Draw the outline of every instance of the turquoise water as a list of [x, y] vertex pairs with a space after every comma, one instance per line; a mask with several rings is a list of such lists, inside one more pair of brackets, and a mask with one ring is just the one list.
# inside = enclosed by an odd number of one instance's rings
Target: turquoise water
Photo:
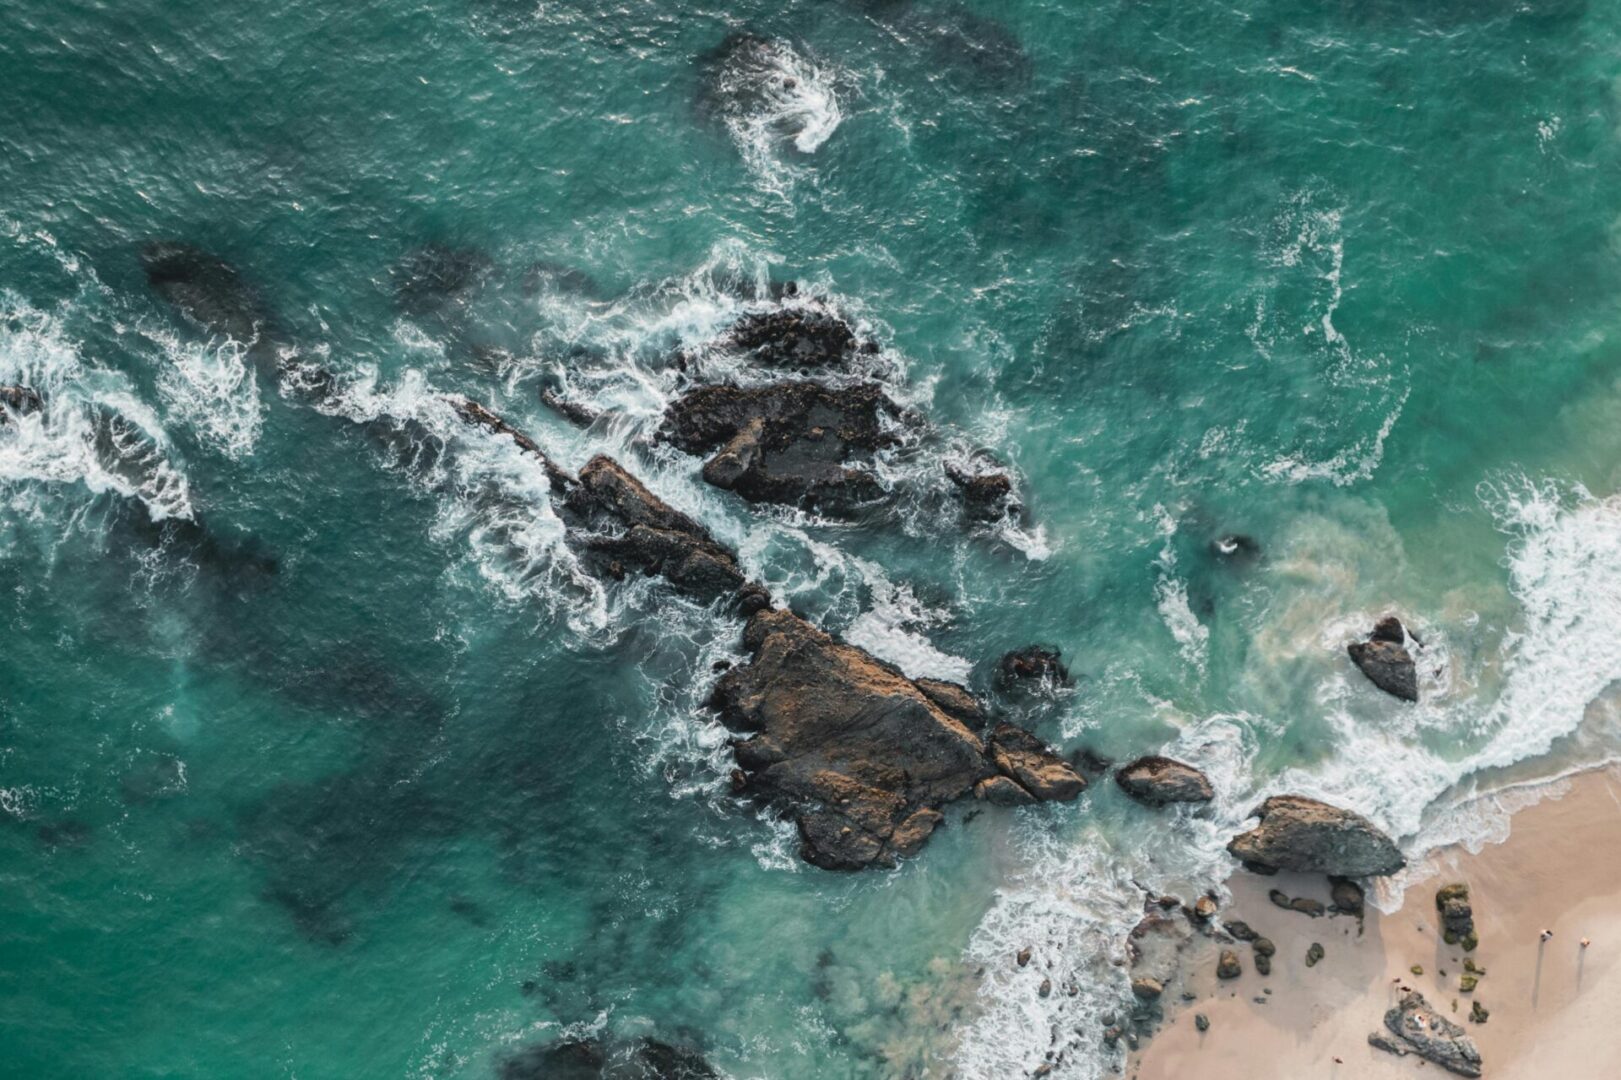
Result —
[[[0, 674], [0, 1056], [13, 1076], [487, 1077], [518, 1047], [584, 1032], [689, 1042], [734, 1077], [1020, 1076], [1063, 1047], [1058, 1076], [1095, 1077], [1111, 1063], [1097, 1019], [1126, 993], [1114, 958], [1145, 887], [1190, 890], [1226, 876], [1221, 844], [1261, 794], [1301, 789], [1368, 812], [1417, 852], [1461, 828], [1444, 810], [1477, 788], [1614, 754], [1611, 715], [1589, 707], [1621, 673], [1621, 9], [1580, 3], [1072, 5], [1055, 0], [687, 5], [454, 0], [361, 6], [15, 2], [0, 48], [0, 383], [29, 382], [48, 396], [44, 414], [0, 428]], [[489, 402], [571, 468], [607, 450], [739, 550], [748, 569], [807, 615], [913, 672], [965, 679], [989, 696], [994, 658], [1032, 640], [1058, 644], [1078, 679], [1059, 699], [998, 702], [1055, 744], [1122, 757], [1164, 748], [1209, 770], [1222, 794], [1203, 816], [1146, 812], [1101, 783], [1075, 806], [952, 813], [922, 855], [890, 874], [834, 876], [797, 863], [790, 831], [727, 798], [725, 737], [702, 707], [716, 659], [738, 658], [737, 624], [647, 583], [605, 588], [576, 574], [533, 472], [493, 441], [434, 425], [429, 391], [459, 391]], [[796, 280], [876, 335], [891, 392], [929, 416], [931, 440], [886, 464], [899, 513], [851, 525], [754, 508], [699, 482], [698, 462], [647, 442], [677, 381], [669, 356], [708, 339], [775, 281]], [[138, 253], [152, 239], [185, 240], [228, 258], [260, 292], [277, 341], [352, 380], [336, 416], [286, 399], [243, 344], [206, 338], [147, 289]], [[1392, 609], [1426, 640], [1421, 707], [1385, 699], [1347, 668], [1342, 647]], [[797, 91], [730, 111], [704, 94], [705, 57], [743, 29], [778, 40]], [[952, 510], [937, 462], [982, 448], [1014, 466], [1027, 515], [1020, 528], [969, 529]], [[395, 300], [401, 262], [427, 243], [476, 252], [482, 283], [457, 303], [415, 312]], [[426, 423], [446, 451], [427, 468], [380, 442], [373, 416]], [[543, 382], [612, 415], [580, 433], [539, 404]], [[211, 545], [153, 544], [155, 519], [199, 520]], [[1236, 566], [1209, 549], [1230, 531], [1257, 538], [1261, 560]], [[128, 424], [121, 468], [96, 446], [98, 416]]]

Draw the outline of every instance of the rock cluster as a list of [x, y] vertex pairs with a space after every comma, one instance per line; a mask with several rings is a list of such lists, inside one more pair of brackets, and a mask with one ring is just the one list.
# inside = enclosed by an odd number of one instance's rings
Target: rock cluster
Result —
[[1460, 945], [1466, 951], [1472, 951], [1478, 944], [1468, 886], [1462, 883], [1448, 884], [1437, 891], [1435, 901], [1443, 929], [1443, 938], [1446, 943]]
[[1346, 878], [1391, 875], [1405, 866], [1405, 858], [1389, 837], [1361, 815], [1303, 796], [1286, 795], [1269, 798], [1251, 813], [1261, 821], [1257, 827], [1232, 839], [1227, 850], [1252, 869], [1325, 873]]
[[1214, 790], [1207, 776], [1198, 769], [1169, 758], [1151, 755], [1140, 758], [1123, 766], [1115, 775], [1116, 782], [1130, 796], [1148, 805], [1159, 807], [1174, 803], [1200, 803], [1210, 801], [1214, 796]]
[[1482, 1061], [1479, 1051], [1464, 1029], [1433, 1010], [1418, 991], [1409, 991], [1384, 1017], [1386, 1031], [1370, 1033], [1368, 1040], [1372, 1046], [1400, 1055], [1411, 1053], [1465, 1077], [1481, 1077]]
[[720, 339], [720, 343], [748, 356], [752, 360], [768, 366], [816, 369], [840, 367], [859, 353], [876, 353], [876, 343], [861, 340], [847, 322], [819, 305], [803, 304], [798, 306], [782, 306], [743, 315]]
[[801, 833], [803, 858], [819, 867], [847, 870], [893, 865], [896, 858], [916, 853], [941, 820], [940, 806], [970, 793], [996, 804], [1075, 799], [1087, 782], [1026, 730], [1002, 723], [983, 738], [971, 728], [983, 715], [966, 708], [966, 693], [942, 693], [939, 686], [921, 685], [862, 650], [839, 642], [789, 611], [760, 611], [750, 619], [743, 637], [752, 660], [723, 674], [712, 698], [727, 726], [748, 736], [735, 744], [740, 789], [791, 812]]
[[1348, 652], [1353, 662], [1378, 688], [1405, 701], [1416, 702], [1419, 696], [1415, 662], [1406, 646], [1407, 634], [1401, 622], [1394, 616], [1386, 616], [1377, 623], [1368, 640], [1363, 642], [1354, 642], [1348, 646]]

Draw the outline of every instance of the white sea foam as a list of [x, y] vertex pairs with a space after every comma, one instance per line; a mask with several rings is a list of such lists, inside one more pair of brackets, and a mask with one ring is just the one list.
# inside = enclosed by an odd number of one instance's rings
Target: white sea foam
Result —
[[1156, 606], [1166, 627], [1176, 642], [1183, 659], [1203, 673], [1205, 669], [1210, 631], [1200, 622], [1190, 606], [1186, 584], [1176, 572], [1177, 557], [1172, 542], [1177, 529], [1174, 520], [1163, 506], [1155, 506], [1155, 514], [1165, 540], [1156, 562], [1158, 572], [1155, 587]]
[[[1545, 755], [1557, 740], [1578, 731], [1591, 704], [1621, 679], [1621, 495], [1600, 499], [1579, 488], [1510, 478], [1482, 486], [1481, 495], [1508, 535], [1509, 588], [1522, 609], [1518, 627], [1500, 645], [1496, 680], [1460, 681], [1442, 629], [1416, 625], [1425, 645], [1418, 653], [1427, 672], [1426, 703], [1416, 708], [1393, 703], [1376, 718], [1354, 714], [1349, 700], [1367, 689], [1345, 680], [1339, 656], [1354, 633], [1365, 633], [1373, 613], [1349, 613], [1316, 636], [1285, 630], [1282, 636], [1311, 642], [1303, 653], [1283, 655], [1260, 650], [1264, 663], [1299, 664], [1314, 654], [1324, 658], [1320, 697], [1332, 730], [1333, 753], [1317, 763], [1259, 779], [1252, 770], [1258, 734], [1270, 730], [1260, 716], [1217, 716], [1189, 726], [1165, 752], [1209, 771], [1219, 796], [1208, 814], [1153, 822], [1177, 834], [1172, 842], [1140, 837], [1130, 848], [1111, 849], [1096, 830], [1067, 835], [1033, 817], [1026, 828], [1041, 835], [976, 931], [967, 953], [987, 966], [984, 1011], [962, 1038], [958, 1061], [966, 1078], [1022, 1075], [1043, 1062], [1050, 1048], [1073, 1045], [1051, 1075], [1088, 1080], [1103, 1076], [1113, 1057], [1096, 1045], [1097, 1016], [1125, 1004], [1124, 977], [1112, 967], [1142, 895], [1133, 882], [1154, 890], [1168, 880], [1201, 889], [1216, 886], [1233, 865], [1222, 849], [1256, 803], [1272, 793], [1299, 792], [1362, 812], [1401, 839], [1416, 863], [1406, 874], [1379, 883], [1369, 899], [1386, 911], [1398, 906], [1403, 889], [1429, 873], [1422, 855], [1444, 844], [1475, 846], [1503, 838], [1509, 814], [1558, 788], [1526, 787], [1476, 793], [1473, 777]], [[1053, 983], [1091, 972], [1078, 998], [1038, 996], [1033, 980], [1006, 963], [1006, 955], [1027, 945], [1054, 951]], [[1354, 573], [1336, 588], [1354, 589]]]
[[253, 344], [224, 339], [201, 342], [183, 341], [171, 333], [151, 334], [166, 355], [157, 384], [171, 415], [190, 426], [202, 443], [234, 459], [251, 454], [261, 432], [263, 413], [257, 380], [249, 351]]
[[12, 415], [0, 431], [0, 476], [11, 511], [25, 516], [39, 510], [40, 485], [81, 485], [94, 494], [111, 492], [140, 501], [153, 521], [193, 516], [188, 478], [170, 461], [167, 436], [156, 414], [140, 400], [124, 375], [87, 363], [56, 313], [40, 310], [10, 291], [0, 293], [0, 383], [28, 386], [41, 395], [43, 407], [26, 415]]
[[716, 74], [715, 96], [723, 103], [725, 124], [744, 161], [766, 189], [784, 195], [791, 187], [799, 169], [784, 159], [781, 150], [787, 145], [802, 156], [816, 153], [843, 121], [835, 70], [818, 64], [782, 41], [752, 41], [738, 48]]

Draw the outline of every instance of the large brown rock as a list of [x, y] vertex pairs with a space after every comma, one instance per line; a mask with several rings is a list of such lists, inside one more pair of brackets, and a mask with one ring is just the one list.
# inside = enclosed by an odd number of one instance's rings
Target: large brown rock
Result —
[[749, 499], [841, 514], [883, 498], [884, 490], [867, 466], [875, 452], [897, 442], [891, 422], [902, 413], [875, 382], [834, 388], [806, 380], [756, 387], [702, 386], [670, 404], [661, 436], [688, 453], [710, 455], [703, 468], [704, 481]]
[[783, 808], [794, 817], [801, 833], [803, 858], [819, 867], [849, 870], [888, 865], [918, 850], [941, 820], [940, 806], [972, 793], [996, 803], [1075, 798], [1086, 781], [1025, 730], [1002, 724], [985, 740], [938, 702], [947, 699], [936, 685], [928, 690], [859, 648], [839, 642], [791, 612], [780, 610], [754, 614], [746, 628], [743, 640], [753, 659], [724, 673], [712, 699], [730, 728], [750, 736], [734, 745], [744, 789]]
[[1210, 801], [1214, 796], [1214, 790], [1207, 776], [1196, 768], [1165, 757], [1151, 755], [1140, 758], [1123, 766], [1116, 774], [1116, 780], [1120, 787], [1134, 798], [1151, 806], [1162, 806], [1179, 802], [1197, 803]]
[[1227, 850], [1246, 864], [1268, 869], [1323, 873], [1352, 878], [1393, 874], [1405, 866], [1405, 859], [1391, 838], [1362, 816], [1304, 796], [1286, 795], [1269, 798], [1250, 815], [1262, 819], [1257, 827], [1232, 839]]

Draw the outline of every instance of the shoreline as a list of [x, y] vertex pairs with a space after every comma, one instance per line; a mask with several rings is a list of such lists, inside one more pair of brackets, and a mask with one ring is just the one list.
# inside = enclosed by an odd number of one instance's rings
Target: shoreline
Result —
[[[1257, 974], [1250, 947], [1237, 945], [1244, 971], [1237, 979], [1217, 981], [1213, 949], [1181, 981], [1195, 999], [1170, 1010], [1160, 1030], [1128, 1060], [1125, 1075], [1140, 1080], [1266, 1080], [1315, 1076], [1351, 1080], [1451, 1075], [1438, 1066], [1376, 1050], [1367, 1041], [1406, 986], [1421, 991], [1437, 1011], [1463, 1026], [1482, 1052], [1485, 1076], [1500, 1080], [1592, 1075], [1590, 1062], [1621, 1058], [1621, 1027], [1605, 1023], [1605, 1008], [1621, 991], [1621, 861], [1612, 854], [1621, 849], [1621, 766], [1613, 764], [1547, 782], [1542, 799], [1511, 814], [1508, 836], [1473, 853], [1458, 845], [1439, 848], [1418, 861], [1399, 909], [1386, 915], [1369, 906], [1361, 922], [1341, 915], [1316, 918], [1278, 908], [1267, 897], [1272, 888], [1328, 902], [1328, 883], [1320, 876], [1287, 874], [1265, 877], [1239, 871], [1226, 883], [1233, 896], [1218, 918], [1245, 920], [1277, 946], [1270, 977]], [[1437, 889], [1454, 881], [1469, 884], [1480, 944], [1471, 954], [1442, 942], [1434, 898]], [[1486, 970], [1472, 994], [1459, 988], [1465, 958]], [[1308, 969], [1303, 958], [1312, 942], [1324, 946], [1323, 961]], [[1467, 1020], [1475, 999], [1491, 1012], [1484, 1025]], [[1202, 1013], [1210, 1028], [1200, 1033], [1193, 1019]], [[1546, 944], [1538, 938], [1543, 927], [1555, 932]]]

